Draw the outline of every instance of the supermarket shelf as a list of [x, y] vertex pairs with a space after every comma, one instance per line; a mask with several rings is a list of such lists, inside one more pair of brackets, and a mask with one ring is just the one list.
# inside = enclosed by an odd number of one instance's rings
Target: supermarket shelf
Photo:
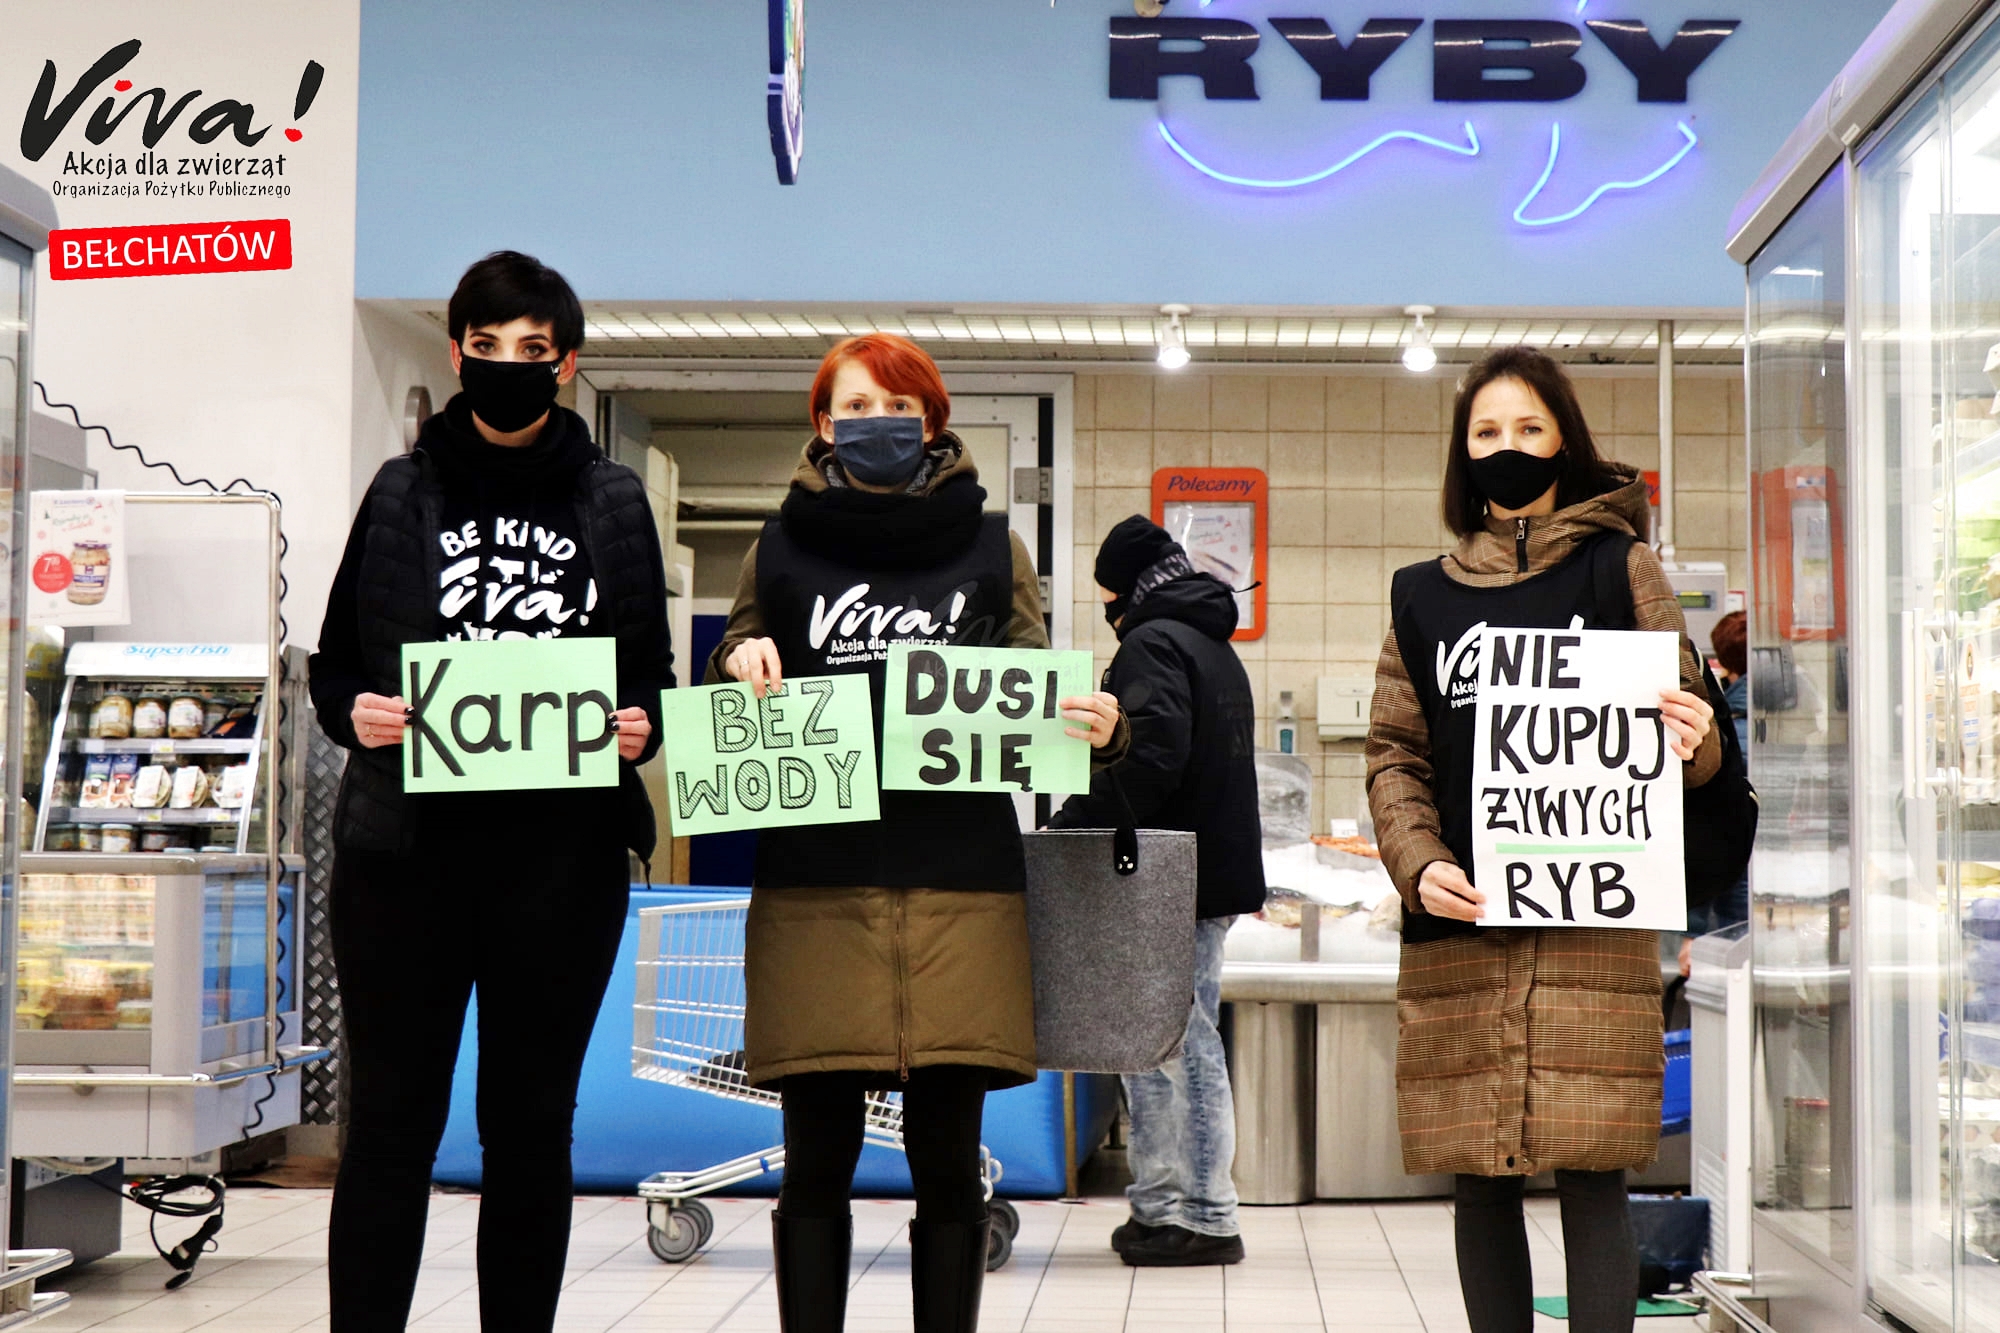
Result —
[[119, 740], [88, 738], [70, 743], [74, 750], [85, 754], [132, 753], [167, 756], [180, 755], [247, 755], [255, 751], [259, 742], [249, 739], [129, 739]]
[[162, 808], [150, 809], [114, 807], [110, 808], [53, 808], [50, 812], [51, 823], [185, 824], [238, 824], [243, 818], [241, 810], [208, 807], [189, 809]]

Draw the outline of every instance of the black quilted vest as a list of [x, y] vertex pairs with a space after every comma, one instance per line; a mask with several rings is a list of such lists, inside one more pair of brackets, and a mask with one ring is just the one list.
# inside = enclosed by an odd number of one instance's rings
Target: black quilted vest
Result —
[[[793, 540], [779, 520], [767, 523], [757, 546], [757, 602], [787, 677], [861, 673], [871, 678], [879, 756], [887, 639], [967, 646], [1004, 646], [1012, 617], [1012, 553], [1005, 516], [988, 515], [969, 548], [923, 569], [881, 569], [816, 552]], [[1004, 793], [883, 791], [878, 822], [766, 829], [760, 832], [754, 885], [759, 888], [856, 886], [1018, 892], [1026, 887], [1023, 856], [1013, 799]]]
[[[1477, 587], [1453, 581], [1436, 558], [1397, 570], [1393, 577], [1390, 610], [1399, 653], [1428, 725], [1434, 803], [1439, 814], [1441, 838], [1469, 879], [1473, 878], [1473, 777], [1480, 632], [1489, 626], [1530, 629], [1569, 627], [1580, 616], [1582, 628], [1619, 628], [1615, 608], [1601, 607], [1595, 584], [1592, 554], [1601, 537], [1584, 542], [1561, 563], [1505, 586]], [[1407, 944], [1481, 932], [1477, 924], [1421, 913], [1408, 913], [1402, 933]]]
[[[409, 455], [383, 464], [363, 504], [367, 524], [356, 592], [364, 663], [374, 691], [391, 696], [398, 694], [402, 645], [437, 639], [437, 591], [442, 561], [436, 537], [442, 523], [443, 493], [433, 460], [421, 446]], [[644, 677], [649, 647], [664, 634], [665, 589], [654, 573], [655, 522], [643, 483], [632, 470], [601, 455], [579, 471], [574, 504], [599, 593], [599, 613], [609, 618], [621, 681]], [[400, 747], [352, 750], [334, 815], [335, 846], [406, 854], [414, 846], [420, 819], [402, 790]], [[626, 764], [616, 796], [620, 827], [629, 848], [649, 859], [657, 840], [652, 811], [636, 772]]]

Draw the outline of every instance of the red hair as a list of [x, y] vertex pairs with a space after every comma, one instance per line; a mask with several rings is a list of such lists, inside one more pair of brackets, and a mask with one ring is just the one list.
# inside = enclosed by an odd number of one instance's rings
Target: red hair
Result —
[[950, 416], [950, 397], [933, 358], [910, 340], [891, 333], [874, 332], [842, 340], [827, 353], [815, 377], [810, 394], [811, 422], [817, 432], [821, 418], [830, 412], [834, 379], [841, 365], [850, 361], [861, 364], [878, 384], [891, 393], [911, 396], [923, 401], [925, 426], [934, 434], [944, 432]]

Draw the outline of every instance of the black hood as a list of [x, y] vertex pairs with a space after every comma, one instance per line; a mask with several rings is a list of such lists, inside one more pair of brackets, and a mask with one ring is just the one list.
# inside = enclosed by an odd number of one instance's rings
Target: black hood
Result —
[[1228, 640], [1238, 626], [1239, 614], [1234, 595], [1227, 585], [1209, 574], [1197, 572], [1184, 575], [1150, 590], [1139, 603], [1125, 614], [1117, 630], [1121, 640], [1140, 625], [1153, 620], [1169, 619], [1179, 621], [1217, 640]]
[[582, 417], [570, 410], [556, 405], [536, 439], [526, 446], [506, 447], [491, 444], [478, 433], [463, 392], [450, 398], [443, 410], [433, 414], [422, 426], [416, 448], [430, 457], [446, 480], [472, 480], [482, 489], [539, 488], [570, 483], [581, 469], [601, 455]]

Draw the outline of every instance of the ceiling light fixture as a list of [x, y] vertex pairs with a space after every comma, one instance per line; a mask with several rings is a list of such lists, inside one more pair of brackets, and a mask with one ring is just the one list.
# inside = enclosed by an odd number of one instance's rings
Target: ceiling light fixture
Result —
[[1425, 322], [1426, 318], [1435, 314], [1435, 308], [1427, 305], [1412, 305], [1405, 307], [1405, 313], [1413, 318], [1413, 326], [1401, 355], [1402, 364], [1410, 372], [1419, 374], [1428, 373], [1436, 367], [1438, 359], [1432, 344], [1431, 333]]
[[1183, 304], [1167, 304], [1160, 307], [1164, 321], [1159, 331], [1157, 361], [1162, 368], [1171, 371], [1182, 369], [1189, 364], [1191, 357], [1187, 348], [1183, 317], [1191, 312], [1191, 308]]

